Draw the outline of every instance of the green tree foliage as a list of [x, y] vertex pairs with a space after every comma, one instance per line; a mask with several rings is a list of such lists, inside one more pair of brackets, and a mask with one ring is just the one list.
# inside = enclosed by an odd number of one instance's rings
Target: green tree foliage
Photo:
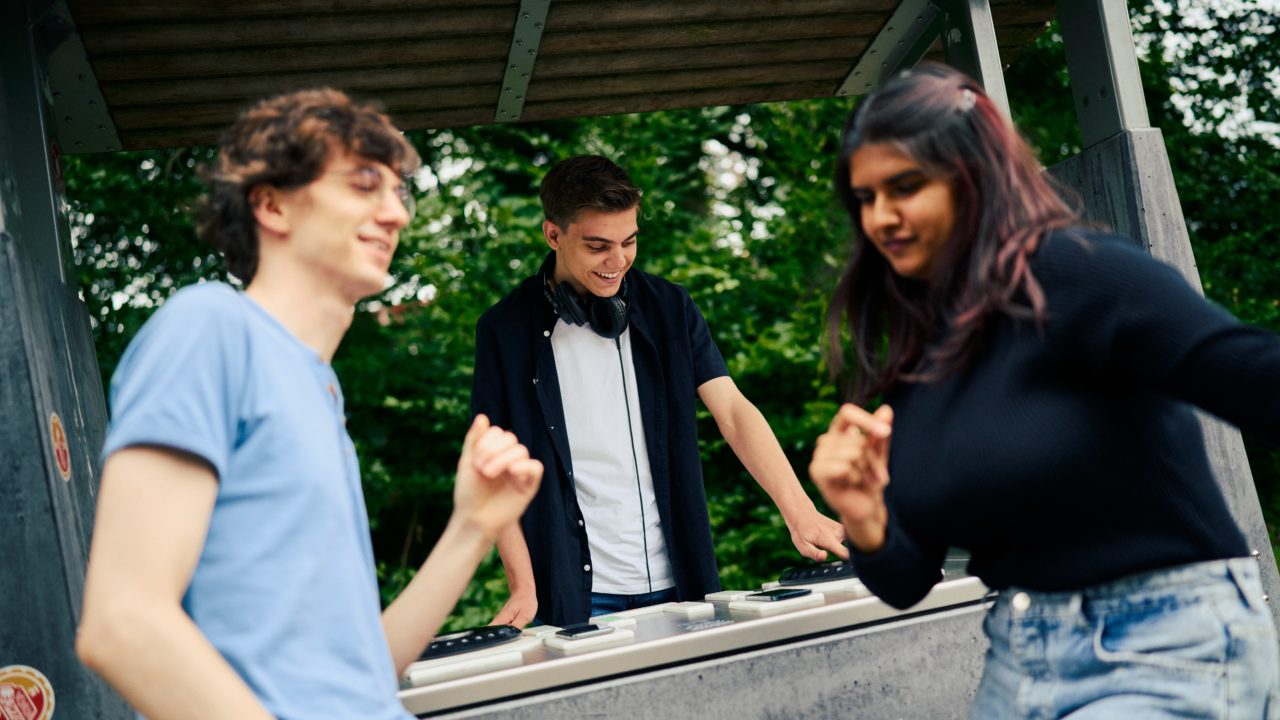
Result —
[[[626, 166], [643, 190], [638, 266], [686, 285], [702, 309], [736, 382], [766, 415], [802, 479], [814, 440], [834, 412], [839, 394], [828, 380], [820, 349], [827, 298], [848, 252], [849, 228], [830, 187], [840, 128], [852, 104], [843, 100], [822, 100], [412, 133], [426, 165], [417, 179], [420, 213], [402, 235], [388, 290], [363, 304], [334, 362], [348, 398], [349, 429], [358, 446], [384, 599], [400, 591], [429, 551], [447, 519], [457, 453], [469, 416], [474, 323], [483, 311], [535, 270], [547, 248], [540, 235], [539, 180], [552, 161], [579, 153], [604, 153]], [[1206, 10], [1197, 24], [1167, 9], [1137, 8], [1137, 38], [1152, 49], [1142, 66], [1153, 123], [1164, 129], [1207, 292], [1242, 318], [1278, 329], [1276, 237], [1277, 147], [1252, 134], [1219, 134], [1223, 101], [1250, 108], [1261, 119], [1277, 120], [1274, 81], [1277, 36], [1273, 20], [1247, 2], [1238, 11]], [[126, 343], [147, 316], [177, 288], [198, 280], [227, 278], [220, 260], [195, 240], [189, 211], [201, 189], [194, 170], [212, 157], [208, 148], [72, 157], [66, 169], [81, 285], [92, 318], [103, 375], [109, 377]], [[744, 471], [704, 410], [700, 418], [705, 478], [723, 584], [727, 587], [754, 587], [800, 561], [772, 504]], [[1080, 151], [1060, 37], [1052, 29], [1015, 60], [1006, 77], [1015, 114], [1047, 165]], [[486, 623], [506, 597], [505, 582], [495, 553], [485, 561], [448, 626], [457, 627]], [[1255, 453], [1254, 464], [1270, 518], [1280, 516], [1276, 461]], [[1166, 54], [1158, 42], [1172, 33], [1190, 34], [1198, 41]], [[1231, 82], [1204, 81], [1203, 66]]]
[[[1171, 162], [1206, 295], [1243, 320], [1280, 333], [1280, 216], [1274, 208], [1280, 207], [1280, 23], [1275, 4], [1253, 1], [1232, 3], [1180, 3], [1176, 11], [1148, 9], [1142, 15], [1150, 49], [1143, 66], [1144, 84], [1154, 96], [1152, 122], [1164, 130]], [[1251, 467], [1274, 545], [1280, 521], [1280, 452], [1247, 434], [1245, 438]]]

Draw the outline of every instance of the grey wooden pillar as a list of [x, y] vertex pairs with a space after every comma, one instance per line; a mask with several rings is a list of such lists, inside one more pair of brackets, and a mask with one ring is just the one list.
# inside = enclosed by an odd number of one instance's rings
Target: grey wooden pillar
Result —
[[[1058, 11], [1084, 149], [1079, 155], [1057, 165], [1050, 171], [1060, 182], [1079, 193], [1087, 216], [1137, 240], [1152, 256], [1177, 268], [1198, 291], [1202, 289], [1161, 130], [1150, 127], [1133, 45], [1127, 8], [1124, 0], [1058, 0]], [[1263, 588], [1271, 599], [1272, 612], [1280, 621], [1280, 579], [1242, 440], [1237, 429], [1201, 412], [1205, 445], [1214, 471], [1236, 519], [1261, 564]]]
[[0, 339], [0, 499], [0, 663], [0, 668], [18, 664], [36, 669], [50, 681], [56, 718], [131, 718], [133, 713], [103, 681], [78, 663], [74, 650], [98, 475], [98, 458], [107, 418], [88, 314], [70, 281], [69, 240], [61, 214], [62, 195], [58, 180], [56, 141], [49, 122], [51, 94], [45, 79], [48, 42], [56, 37], [48, 23], [49, 3], [0, 2]]
[[969, 75], [980, 83], [987, 94], [1008, 119], [1011, 115], [991, 10], [989, 0], [939, 0], [943, 11], [944, 26], [942, 35], [946, 62]]

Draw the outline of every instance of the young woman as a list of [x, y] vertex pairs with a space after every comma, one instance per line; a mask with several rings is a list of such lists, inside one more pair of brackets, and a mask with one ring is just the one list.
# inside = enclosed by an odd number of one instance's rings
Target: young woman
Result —
[[[935, 585], [946, 549], [957, 546], [971, 553], [970, 572], [1000, 593], [983, 625], [992, 645], [972, 712], [973, 717], [1261, 717], [1280, 712], [1277, 636], [1248, 547], [1211, 473], [1192, 404], [1272, 440], [1280, 438], [1280, 339], [1239, 322], [1201, 298], [1174, 270], [1150, 258], [1133, 241], [1086, 228], [1050, 185], [1027, 146], [974, 81], [953, 69], [930, 65], [896, 78], [862, 101], [845, 127], [835, 185], [856, 230], [852, 257], [837, 287], [829, 318], [833, 368], [842, 369], [841, 321], [852, 336], [852, 396], [818, 441], [809, 473], [845, 526], [861, 580], [887, 603], [905, 609]], [[874, 413], [858, 407], [881, 400]]]

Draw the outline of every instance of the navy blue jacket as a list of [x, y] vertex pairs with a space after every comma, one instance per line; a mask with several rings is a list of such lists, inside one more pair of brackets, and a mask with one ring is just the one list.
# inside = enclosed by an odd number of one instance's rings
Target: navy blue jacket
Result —
[[[535, 274], [482, 315], [477, 324], [472, 412], [487, 414], [493, 423], [512, 431], [546, 467], [541, 486], [520, 521], [531, 557], [541, 621], [561, 626], [587, 620], [590, 614], [591, 564], [587, 538], [573, 483], [573, 470], [557, 373], [550, 337], [558, 318], [542, 291], [540, 276]], [[628, 273], [628, 317], [642, 419], [659, 514], [679, 599], [698, 599], [720, 588], [709, 524], [696, 431], [697, 387], [729, 372], [702, 316], [685, 288], [632, 268]]]

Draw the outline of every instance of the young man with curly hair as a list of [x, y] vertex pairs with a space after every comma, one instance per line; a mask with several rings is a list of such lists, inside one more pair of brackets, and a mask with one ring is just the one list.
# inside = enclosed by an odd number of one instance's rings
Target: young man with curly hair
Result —
[[381, 612], [357, 457], [345, 426], [343, 396], [330, 362], [361, 298], [380, 292], [412, 203], [402, 181], [420, 162], [414, 150], [376, 107], [354, 102], [336, 90], [313, 90], [281, 95], [253, 106], [224, 134], [199, 225], [200, 234], [225, 255], [230, 271], [246, 284], [243, 293], [221, 283], [199, 284], [176, 293], [142, 328], [123, 357], [110, 385], [112, 407], [77, 652], [147, 718], [407, 718], [396, 698], [397, 675], [422, 652], [502, 528], [516, 520], [537, 487], [542, 469], [513, 436], [478, 417], [465, 438], [457, 472], [453, 515], [429, 558], [399, 598]]

